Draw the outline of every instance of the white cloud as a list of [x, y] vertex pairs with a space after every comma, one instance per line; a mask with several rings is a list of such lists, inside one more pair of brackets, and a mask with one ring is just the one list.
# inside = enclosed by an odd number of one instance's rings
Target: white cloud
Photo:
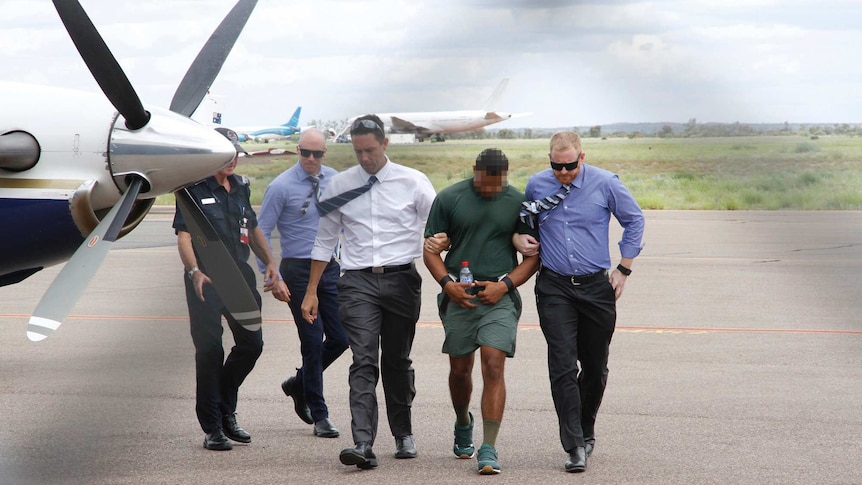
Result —
[[[854, 22], [862, 13], [859, 3], [838, 0], [808, 1], [725, 0], [569, 1], [399, 0], [289, 2], [261, 0], [212, 89], [227, 99], [226, 119], [247, 125], [280, 121], [298, 105], [303, 105], [303, 119], [341, 119], [367, 111], [419, 111], [478, 108], [503, 76], [512, 79], [499, 109], [534, 112], [531, 117], [506, 122], [499, 127], [584, 125], [620, 121], [684, 121], [694, 116], [703, 121], [812, 121], [859, 122], [862, 100], [856, 93], [861, 73], [852, 51], [862, 38]], [[148, 2], [85, 0], [81, 1], [146, 103], [167, 104], [192, 59], [235, 0], [152, 0]], [[0, 18], [0, 78], [91, 90], [98, 89], [75, 51], [50, 3], [39, 0], [10, 0]]]

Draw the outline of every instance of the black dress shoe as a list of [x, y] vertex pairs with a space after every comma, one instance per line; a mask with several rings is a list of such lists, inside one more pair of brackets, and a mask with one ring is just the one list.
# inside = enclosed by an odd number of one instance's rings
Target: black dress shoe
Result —
[[595, 441], [596, 441], [594, 436], [590, 436], [592, 437], [586, 437], [585, 440], [585, 447], [586, 457], [590, 457], [594, 449], [595, 445]]
[[586, 454], [585, 447], [580, 446], [575, 448], [575, 450], [569, 454], [569, 458], [565, 464], [565, 472], [578, 473], [586, 471]]
[[360, 442], [356, 444], [354, 448], [347, 448], [342, 450], [339, 457], [342, 464], [349, 465], [354, 465], [361, 469], [368, 469], [378, 467], [378, 462], [370, 444], [366, 442]]
[[293, 376], [284, 381], [281, 385], [281, 387], [285, 395], [292, 398], [294, 402], [294, 409], [298, 417], [307, 424], [313, 424], [314, 422], [310, 410], [305, 402], [303, 390], [297, 385], [295, 376]]
[[314, 424], [314, 435], [319, 437], [330, 438], [336, 438], [340, 436], [340, 432], [332, 423], [329, 418], [325, 418], [318, 421]]
[[225, 435], [233, 441], [244, 443], [251, 443], [251, 437], [249, 433], [238, 425], [235, 413], [223, 416], [223, 430]]
[[225, 435], [222, 429], [215, 430], [217, 431], [206, 434], [203, 445], [207, 450], [218, 450], [223, 451], [232, 449], [232, 444]]
[[406, 436], [396, 437], [396, 450], [394, 457], [398, 459], [402, 459], [415, 458], [417, 455], [417, 451], [414, 439], [412, 435], [404, 435]]

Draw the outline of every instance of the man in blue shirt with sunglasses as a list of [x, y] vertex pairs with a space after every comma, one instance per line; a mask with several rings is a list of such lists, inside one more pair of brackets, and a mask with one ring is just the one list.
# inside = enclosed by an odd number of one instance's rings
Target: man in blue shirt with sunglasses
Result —
[[274, 228], [279, 232], [281, 249], [280, 278], [272, 292], [277, 299], [288, 302], [294, 318], [301, 344], [302, 366], [296, 373], [281, 384], [282, 391], [293, 399], [295, 412], [305, 423], [314, 425], [313, 432], [316, 437], [335, 438], [341, 434], [330, 420], [323, 393], [323, 371], [348, 348], [348, 338], [338, 314], [338, 292], [336, 286], [340, 273], [339, 263], [332, 257], [326, 265], [317, 289], [319, 312], [314, 321], [308, 322], [302, 316], [301, 304], [305, 296], [311, 265], [311, 254], [320, 219], [317, 209], [319, 196], [337, 171], [321, 164], [326, 152], [325, 135], [314, 127], [301, 133], [298, 146], [299, 161], [274, 179], [265, 192], [258, 220], [267, 242]]
[[[521, 221], [538, 230], [539, 239], [521, 233], [513, 238], [516, 248], [525, 255], [539, 254], [542, 264], [535, 286], [537, 306], [541, 327], [548, 345], [548, 365], [552, 395], [558, 417], [562, 445], [569, 456], [565, 466], [566, 472], [584, 472], [587, 459], [595, 447], [595, 421], [607, 381], [609, 347], [616, 321], [616, 300], [621, 296], [634, 259], [643, 247], [644, 216], [637, 202], [614, 173], [583, 163], [585, 156], [578, 133], [562, 131], [553, 135], [550, 142], [550, 168], [534, 174], [527, 183], [525, 191], [528, 201], [521, 212]], [[619, 244], [621, 261], [608, 275], [611, 264], [609, 249], [609, 221], [612, 213], [624, 230]]]

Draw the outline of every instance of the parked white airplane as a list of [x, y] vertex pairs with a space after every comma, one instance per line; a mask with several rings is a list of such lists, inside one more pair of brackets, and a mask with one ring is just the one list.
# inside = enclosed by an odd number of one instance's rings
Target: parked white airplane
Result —
[[[533, 114], [528, 112], [515, 114], [494, 110], [495, 105], [508, 85], [509, 78], [504, 78], [486, 102], [482, 110], [423, 112], [384, 113], [376, 114], [384, 123], [386, 133], [397, 133], [414, 134], [419, 142], [433, 136], [437, 141], [444, 141], [443, 134], [471, 131], [496, 123]], [[346, 141], [345, 134], [352, 123], [358, 116], [349, 119], [347, 125], [337, 137], [337, 141]]]

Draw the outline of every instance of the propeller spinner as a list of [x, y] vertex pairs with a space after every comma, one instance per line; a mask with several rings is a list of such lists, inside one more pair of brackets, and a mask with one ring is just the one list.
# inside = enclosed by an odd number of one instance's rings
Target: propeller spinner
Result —
[[[71, 0], [53, 0], [55, 7], [78, 51], [105, 95], [119, 113], [111, 133], [109, 159], [111, 170], [118, 187], [125, 190], [120, 199], [88, 237], [62, 269], [37, 306], [29, 322], [27, 334], [32, 341], [42, 340], [59, 327], [103, 261], [139, 195], [145, 192], [149, 198], [180, 189], [217, 171], [229, 163], [236, 154], [233, 144], [220, 134], [188, 119], [211, 86], [258, 0], [240, 0], [228, 14], [204, 46], [179, 85], [171, 104], [171, 111], [157, 109], [145, 110], [132, 85], [78, 1]], [[212, 276], [213, 285], [220, 295], [243, 295], [225, 300], [230, 313], [242, 316], [241, 322], [249, 328], [260, 328], [260, 311], [244, 282], [234, 262], [220, 251], [202, 251], [199, 255], [208, 267], [224, 267], [219, 276]], [[193, 239], [202, 240], [211, 228], [196, 206], [185, 191], [177, 197], [186, 219], [202, 220], [193, 231]], [[223, 245], [219, 239], [209, 244]]]

